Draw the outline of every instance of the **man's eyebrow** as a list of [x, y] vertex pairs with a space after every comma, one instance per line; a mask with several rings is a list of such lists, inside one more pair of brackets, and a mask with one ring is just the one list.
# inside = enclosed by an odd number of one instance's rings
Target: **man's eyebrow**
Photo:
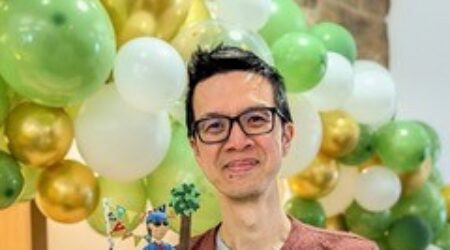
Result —
[[[229, 117], [229, 115], [223, 113], [215, 112], [207, 112], [207, 113], [199, 117], [199, 119], [211, 118], [220, 117], [225, 117], [223, 116]], [[248, 107], [245, 109], [239, 112], [237, 115], [241, 114], [248, 111], [255, 109], [269, 107], [266, 105], [262, 104], [259, 104], [255, 105]]]

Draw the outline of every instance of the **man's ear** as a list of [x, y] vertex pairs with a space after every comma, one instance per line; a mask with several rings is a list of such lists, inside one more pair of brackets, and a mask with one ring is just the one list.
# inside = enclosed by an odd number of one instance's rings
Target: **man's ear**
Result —
[[291, 143], [292, 140], [295, 134], [295, 128], [292, 122], [288, 122], [283, 125], [282, 136], [282, 155], [285, 156], [286, 156], [289, 151], [289, 150]]
[[192, 136], [188, 138], [190, 145], [193, 151], [195, 156], [197, 157], [199, 154], [199, 152], [197, 142], [195, 139], [196, 138]]

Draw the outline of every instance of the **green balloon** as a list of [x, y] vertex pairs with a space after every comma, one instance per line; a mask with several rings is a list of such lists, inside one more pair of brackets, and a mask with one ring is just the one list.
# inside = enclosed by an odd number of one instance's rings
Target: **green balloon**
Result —
[[450, 250], [450, 224], [447, 223], [444, 227], [440, 234], [438, 235], [437, 236], [434, 241], [434, 244], [439, 247], [443, 250]]
[[387, 210], [380, 212], [371, 212], [364, 209], [355, 202], [347, 209], [345, 213], [345, 217], [346, 223], [351, 231], [355, 233], [371, 239], [376, 239], [384, 236], [385, 232], [389, 229], [392, 221], [391, 212]]
[[392, 250], [424, 250], [431, 242], [431, 232], [428, 224], [423, 221], [420, 217], [414, 216], [405, 216], [395, 221], [389, 231], [388, 236], [388, 244]]
[[303, 14], [300, 8], [299, 4], [292, 0], [272, 0], [271, 7], [272, 12], [270, 18], [264, 26], [259, 32], [260, 34], [269, 45], [272, 45], [276, 40], [280, 38], [285, 34], [293, 32], [307, 31], [307, 25]]
[[326, 216], [323, 208], [320, 203], [315, 200], [308, 200], [297, 197], [292, 197], [285, 205], [285, 209], [286, 213], [303, 222], [310, 225], [318, 227], [324, 228], [326, 223]]
[[[132, 231], [141, 223], [146, 211], [146, 198], [144, 186], [142, 180], [130, 182], [120, 182], [100, 177], [98, 181], [100, 189], [100, 201], [93, 214], [88, 217], [87, 222], [94, 230], [103, 235], [106, 235], [106, 224], [103, 206], [104, 197], [108, 199], [109, 204], [112, 209], [109, 211], [113, 212], [113, 209], [119, 206], [126, 209], [125, 216], [121, 221], [127, 230], [128, 231]], [[116, 237], [120, 235], [112, 235]]]
[[317, 85], [325, 73], [326, 67], [326, 50], [324, 45], [318, 38], [306, 33], [290, 33], [285, 35], [276, 41], [271, 48], [277, 70], [279, 70], [285, 81], [288, 92], [303, 92], [312, 88]]
[[8, 95], [7, 88], [6, 84], [2, 78], [0, 76], [0, 126], [2, 125], [4, 121], [7, 116], [10, 109], [10, 100]]
[[445, 224], [447, 216], [446, 211], [445, 202], [438, 189], [433, 185], [427, 182], [420, 188], [420, 189], [410, 195], [401, 197], [397, 204], [392, 207], [391, 210], [394, 221], [408, 215], [414, 215], [418, 216], [424, 220], [431, 228], [432, 235], [436, 236], [441, 232]]
[[354, 150], [347, 155], [344, 156], [337, 159], [341, 162], [346, 165], [355, 166], [362, 163], [370, 158], [374, 154], [373, 139], [372, 133], [368, 125], [359, 124], [360, 132], [358, 142]]
[[356, 43], [351, 33], [347, 29], [340, 25], [335, 23], [327, 22], [323, 22], [313, 26], [310, 31], [314, 35], [323, 41], [327, 50], [337, 53], [347, 58], [352, 64], [355, 60], [357, 55], [357, 48]]
[[[172, 125], [172, 137], [170, 146], [167, 155], [161, 164], [149, 176], [145, 178], [145, 185], [148, 197], [151, 203], [154, 207], [158, 207], [162, 205], [170, 203], [170, 190], [182, 183], [194, 183], [200, 193], [199, 202], [200, 207], [192, 216], [192, 222], [191, 227], [193, 235], [199, 234], [217, 225], [221, 218], [220, 209], [215, 189], [207, 180], [204, 176], [200, 168], [197, 164], [187, 139], [187, 131], [185, 127], [179, 123], [175, 122]], [[173, 230], [179, 231], [180, 225], [179, 217], [170, 221], [170, 225]]]
[[445, 186], [445, 182], [443, 178], [442, 174], [439, 169], [435, 164], [433, 164], [431, 170], [431, 172], [428, 178], [428, 181], [432, 184], [438, 189], [440, 189], [444, 187]]
[[430, 155], [431, 143], [429, 138], [424, 128], [415, 122], [407, 121], [394, 121], [386, 124], [379, 128], [375, 135], [374, 140], [375, 149], [378, 154], [385, 165], [398, 172], [415, 171], [425, 159]]
[[377, 239], [374, 240], [378, 246], [379, 248], [379, 250], [392, 250], [389, 246], [388, 242], [387, 237], [384, 236], [384, 237]]
[[35, 195], [39, 177], [43, 170], [35, 167], [22, 166], [21, 171], [22, 174], [24, 178], [24, 185], [22, 191], [19, 196], [17, 200], [22, 202], [23, 201], [29, 201], [33, 199]]
[[115, 52], [115, 37], [113, 27], [100, 1], [82, 0], [63, 0], [41, 1], [15, 0], [13, 1], [0, 1], [0, 73], [11, 87], [20, 94], [40, 104], [59, 107], [79, 102], [98, 89], [107, 79], [112, 68]]
[[436, 130], [426, 123], [421, 121], [417, 121], [418, 124], [422, 126], [425, 130], [431, 142], [431, 155], [433, 162], [437, 162], [437, 161], [439, 158], [441, 151], [441, 142], [438, 133], [435, 131]]
[[17, 199], [23, 187], [23, 177], [20, 171], [20, 166], [18, 162], [12, 157], [4, 151], [0, 151], [0, 209], [6, 208], [13, 204]]

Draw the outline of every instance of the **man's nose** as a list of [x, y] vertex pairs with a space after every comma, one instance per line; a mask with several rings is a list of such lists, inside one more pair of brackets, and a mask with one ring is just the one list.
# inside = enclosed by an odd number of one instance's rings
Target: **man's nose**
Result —
[[227, 141], [225, 143], [225, 149], [228, 150], [233, 150], [240, 151], [247, 148], [252, 146], [254, 143], [252, 139], [247, 135], [245, 133], [240, 126], [237, 121], [231, 124], [231, 129], [230, 134]]

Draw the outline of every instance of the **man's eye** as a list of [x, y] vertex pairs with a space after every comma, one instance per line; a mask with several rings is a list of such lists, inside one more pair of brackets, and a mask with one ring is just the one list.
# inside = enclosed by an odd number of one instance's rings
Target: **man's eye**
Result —
[[257, 115], [253, 115], [248, 118], [246, 122], [250, 125], [254, 125], [254, 126], [266, 124], [268, 122], [268, 118], [263, 116]]
[[207, 133], [213, 133], [222, 132], [225, 128], [225, 124], [223, 122], [217, 121], [210, 121], [212, 122], [207, 122], [203, 128], [203, 131]]

